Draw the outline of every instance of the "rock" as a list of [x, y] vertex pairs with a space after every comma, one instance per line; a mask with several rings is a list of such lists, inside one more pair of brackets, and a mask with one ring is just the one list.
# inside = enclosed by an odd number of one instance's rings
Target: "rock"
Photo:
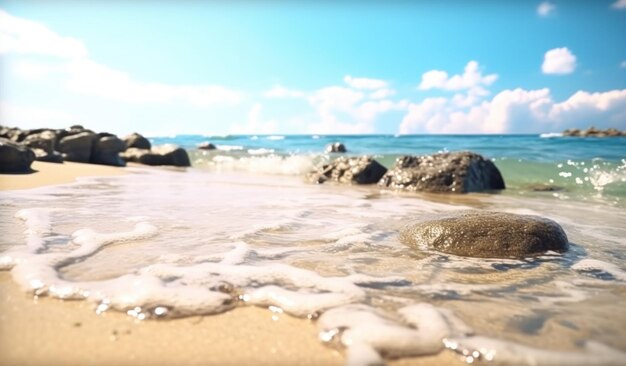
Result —
[[552, 192], [563, 191], [565, 187], [555, 186], [557, 185], [545, 184], [538, 183], [536, 184], [530, 184], [526, 186], [527, 189], [531, 191], [538, 192]]
[[142, 164], [155, 166], [162, 165], [168, 165], [186, 167], [191, 165], [187, 153], [184, 149], [171, 145], [166, 145], [161, 147], [156, 148], [152, 151], [146, 149], [130, 148], [120, 154], [123, 159], [128, 162], [134, 162]]
[[35, 154], [35, 160], [39, 161], [55, 163], [63, 163], [63, 155], [56, 151], [51, 151], [49, 152], [42, 149], [37, 148], [33, 148], [31, 149]]
[[162, 155], [165, 163], [164, 165], [169, 165], [183, 167], [187, 167], [191, 166], [190, 160], [186, 150], [177, 146], [173, 145], [164, 145], [157, 147], [153, 148], [152, 151]]
[[0, 172], [6, 173], [21, 172], [29, 172], [31, 165], [35, 158], [35, 153], [28, 148], [5, 138], [0, 138]]
[[86, 163], [90, 162], [92, 148], [96, 135], [90, 132], [82, 132], [77, 134], [64, 137], [59, 141], [57, 150], [63, 154], [64, 160], [68, 161], [81, 162]]
[[3, 127], [0, 131], [0, 136], [1, 138], [5, 138], [14, 142], [20, 142], [24, 140], [28, 135], [28, 131], [26, 130], [22, 130], [18, 128], [13, 128]]
[[452, 152], [423, 156], [405, 156], [397, 158], [394, 167], [387, 172], [378, 183], [381, 186], [410, 191], [441, 192], [462, 193], [504, 189], [505, 184], [501, 175], [494, 163], [478, 154], [470, 152]]
[[341, 157], [328, 164], [326, 164], [308, 174], [308, 178], [310, 181], [321, 184], [328, 180], [340, 183], [361, 184], [373, 184], [379, 181], [384, 174], [386, 173], [387, 169], [371, 157], [364, 156], [362, 157], [350, 157], [352, 158]]
[[125, 166], [126, 162], [119, 156], [120, 152], [126, 151], [126, 143], [114, 135], [106, 133], [98, 134], [99, 138], [94, 142], [91, 153], [90, 161], [91, 163], [108, 165], [119, 166]]
[[150, 141], [143, 136], [137, 133], [132, 133], [134, 134], [129, 135], [124, 138], [124, 142], [126, 143], [128, 149], [129, 148], [134, 148], [150, 150], [151, 149], [151, 145]]
[[423, 250], [434, 250], [454, 255], [490, 258], [517, 258], [540, 254], [550, 250], [560, 252], [568, 250], [568, 238], [560, 225], [553, 221], [539, 216], [522, 215], [498, 212], [482, 211], [462, 211], [409, 225], [401, 231], [399, 239], [405, 244]]
[[203, 142], [197, 146], [198, 149], [203, 150], [214, 150], [218, 148], [213, 144], [208, 142], [207, 142]]
[[343, 153], [347, 152], [347, 150], [344, 144], [337, 142], [336, 142], [326, 146], [326, 152], [329, 153]]
[[587, 129], [582, 131], [578, 129], [567, 129], [562, 132], [563, 136], [586, 137], [613, 137], [626, 136], [626, 131], [620, 131], [614, 128], [609, 128], [605, 130], [600, 130], [592, 126]]
[[55, 150], [56, 144], [56, 134], [51, 130], [46, 130], [36, 133], [31, 133], [24, 139], [22, 143], [26, 146], [33, 149], [38, 149], [42, 150], [47, 154], [51, 154]]

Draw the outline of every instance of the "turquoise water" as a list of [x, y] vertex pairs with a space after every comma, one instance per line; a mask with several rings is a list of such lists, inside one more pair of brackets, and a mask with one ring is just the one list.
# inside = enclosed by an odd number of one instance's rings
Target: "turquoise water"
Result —
[[[348, 150], [348, 155], [372, 155], [385, 166], [390, 167], [398, 156], [428, 154], [445, 151], [471, 150], [494, 160], [503, 175], [508, 188], [506, 194], [522, 195], [531, 194], [562, 199], [589, 200], [615, 205], [624, 205], [626, 201], [626, 138], [585, 138], [531, 135], [374, 135], [274, 135], [231, 135], [223, 136], [180, 135], [171, 137], [154, 137], [150, 140], [155, 144], [177, 144], [189, 150], [194, 166], [225, 170], [250, 170], [255, 172], [300, 175], [316, 164], [336, 157], [324, 153], [325, 145], [334, 142], [343, 142]], [[196, 145], [203, 142], [210, 142], [218, 146], [218, 150], [209, 152], [195, 150]], [[552, 187], [548, 192], [535, 192], [538, 187]]]

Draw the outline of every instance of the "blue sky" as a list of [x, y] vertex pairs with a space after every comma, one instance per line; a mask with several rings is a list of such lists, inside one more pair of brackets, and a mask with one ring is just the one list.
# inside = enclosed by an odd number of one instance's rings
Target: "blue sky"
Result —
[[186, 133], [216, 134], [235, 133], [535, 133], [590, 126], [626, 128], [626, 1], [520, 1], [516, 2], [402, 1], [385, 3], [348, 1], [342, 4], [303, 2], [146, 2], [0, 1], [0, 78], [0, 121], [5, 125], [62, 127], [73, 123], [121, 134], [136, 130], [151, 135]]

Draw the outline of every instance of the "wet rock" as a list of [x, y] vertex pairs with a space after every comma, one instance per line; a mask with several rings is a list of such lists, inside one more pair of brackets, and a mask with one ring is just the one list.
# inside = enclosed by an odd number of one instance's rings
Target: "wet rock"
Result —
[[340, 183], [361, 184], [375, 184], [386, 173], [387, 169], [371, 157], [364, 156], [362, 157], [350, 157], [352, 158], [341, 157], [328, 164], [324, 165], [309, 173], [308, 178], [310, 181], [321, 184], [329, 180]]
[[203, 142], [197, 146], [198, 149], [203, 150], [214, 150], [218, 148], [213, 144], [209, 142]]
[[92, 148], [96, 135], [91, 132], [82, 132], [77, 134], [67, 136], [62, 138], [59, 142], [57, 150], [62, 153], [64, 160], [68, 161], [88, 163], [90, 162]]
[[326, 146], [326, 152], [329, 153], [343, 153], [347, 152], [347, 150], [344, 144], [337, 142], [336, 142]]
[[121, 158], [128, 162], [134, 162], [142, 164], [155, 166], [162, 165], [169, 165], [174, 166], [187, 167], [191, 165], [187, 152], [183, 149], [172, 145], [164, 145], [166, 146], [157, 147], [152, 150], [133, 148], [129, 148], [120, 154]]
[[400, 233], [400, 241], [407, 245], [423, 250], [434, 250], [455, 255], [463, 256], [493, 258], [517, 258], [541, 254], [549, 250], [561, 252], [568, 249], [568, 240], [566, 234], [558, 223], [544, 217], [485, 211], [463, 211], [444, 215], [406, 226]]
[[397, 159], [394, 167], [387, 172], [378, 183], [380, 186], [410, 191], [462, 193], [504, 189], [505, 183], [498, 169], [494, 163], [478, 154], [470, 152], [451, 152], [422, 156], [404, 156]]
[[150, 141], [140, 134], [138, 133], [134, 133], [130, 135], [129, 135], [124, 138], [124, 142], [126, 143], [127, 148], [134, 148], [150, 150], [151, 149], [151, 145]]
[[47, 154], [52, 154], [55, 149], [56, 145], [56, 135], [53, 131], [49, 130], [45, 130], [40, 132], [31, 133], [24, 139], [22, 143], [26, 146], [33, 149], [38, 149], [42, 150]]
[[26, 172], [30, 171], [30, 167], [35, 158], [35, 153], [27, 147], [16, 143], [6, 138], [0, 138], [0, 172], [6, 173], [21, 172]]
[[114, 135], [106, 133], [96, 135], [98, 136], [93, 145], [90, 160], [91, 163], [117, 166], [125, 166], [126, 162], [118, 155], [126, 149], [126, 143]]

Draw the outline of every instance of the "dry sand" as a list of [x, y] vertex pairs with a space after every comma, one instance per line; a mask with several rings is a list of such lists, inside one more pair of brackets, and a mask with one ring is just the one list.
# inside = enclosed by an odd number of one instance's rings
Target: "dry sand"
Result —
[[[10, 273], [0, 271], [0, 365], [343, 365], [345, 361], [342, 351], [329, 348], [318, 341], [315, 322], [284, 315], [273, 321], [271, 312], [264, 308], [246, 306], [218, 315], [159, 321], [139, 321], [122, 313], [110, 312], [96, 316], [92, 304], [84, 301], [65, 301], [47, 298], [34, 299], [12, 282]], [[0, 174], [0, 189], [5, 190], [34, 188], [45, 185], [68, 183], [81, 176], [100, 176], [126, 174], [123, 168], [74, 163], [58, 164], [35, 162], [32, 167], [37, 173], [14, 175]], [[445, 351], [436, 356], [403, 359], [392, 361], [389, 365], [424, 365], [461, 364], [458, 357]]]

